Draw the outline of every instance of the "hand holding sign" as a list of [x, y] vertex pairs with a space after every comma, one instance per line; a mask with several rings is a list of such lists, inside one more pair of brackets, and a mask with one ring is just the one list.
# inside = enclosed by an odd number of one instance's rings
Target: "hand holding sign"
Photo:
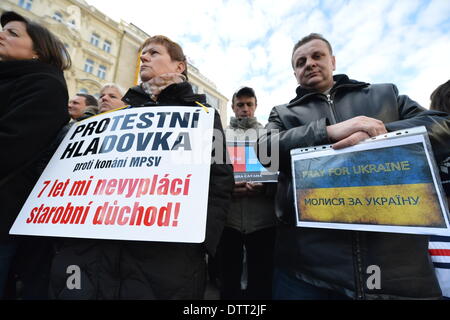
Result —
[[365, 132], [363, 131], [358, 131], [343, 139], [337, 142], [332, 145], [332, 148], [336, 150], [341, 149], [355, 145], [362, 141], [366, 140], [367, 139], [371, 137]]
[[261, 194], [263, 192], [264, 186], [262, 183], [247, 183], [246, 187], [247, 187], [248, 194], [252, 196], [253, 195]]
[[387, 131], [382, 121], [372, 118], [364, 116], [359, 116], [333, 125], [327, 126], [327, 133], [331, 141], [336, 142], [333, 146], [334, 149], [339, 149], [357, 144], [359, 142], [368, 138], [387, 133]]
[[244, 197], [248, 194], [247, 193], [246, 182], [245, 181], [243, 182], [236, 182], [235, 185], [233, 192], [233, 196], [237, 198]]
[[263, 193], [264, 185], [263, 183], [254, 182], [256, 183], [248, 182], [235, 182], [235, 187], [233, 192], [233, 196], [236, 198], [244, 197], [248, 196], [252, 196]]

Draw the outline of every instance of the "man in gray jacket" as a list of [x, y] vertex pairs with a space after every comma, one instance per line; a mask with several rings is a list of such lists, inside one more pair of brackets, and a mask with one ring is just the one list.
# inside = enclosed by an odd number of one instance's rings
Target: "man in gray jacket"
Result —
[[[247, 299], [271, 299], [272, 289], [273, 257], [273, 249], [275, 237], [275, 225], [276, 219], [274, 207], [275, 183], [262, 183], [245, 181], [235, 182], [230, 210], [219, 247], [219, 263], [221, 286], [221, 298], [226, 300]], [[257, 105], [257, 100], [254, 90], [248, 87], [242, 87], [232, 96], [232, 107], [235, 117], [231, 117], [230, 124], [225, 131], [227, 141], [243, 142], [247, 140], [255, 142], [263, 127], [254, 116]], [[244, 268], [243, 259], [246, 255], [247, 279], [247, 288], [245, 292], [241, 291], [241, 278]]]
[[[319, 34], [310, 34], [299, 41], [294, 48], [291, 62], [299, 85], [296, 96], [289, 104], [273, 107], [267, 127], [269, 133], [260, 138], [258, 144], [269, 149], [272, 144], [279, 143], [279, 180], [276, 198], [276, 213], [281, 223], [277, 231], [275, 255], [274, 299], [390, 299], [394, 298], [419, 299], [436, 299], [442, 297], [427, 250], [428, 237], [421, 235], [399, 234], [295, 227], [294, 195], [289, 151], [296, 148], [330, 144], [336, 149], [348, 147], [368, 138], [388, 132], [422, 125], [426, 126], [437, 159], [447, 150], [450, 137], [450, 121], [447, 114], [424, 109], [406, 95], [399, 95], [394, 84], [370, 84], [349, 79], [346, 75], [332, 75], [337, 64], [330, 43]], [[380, 269], [380, 286], [373, 287], [367, 285], [372, 265]]]

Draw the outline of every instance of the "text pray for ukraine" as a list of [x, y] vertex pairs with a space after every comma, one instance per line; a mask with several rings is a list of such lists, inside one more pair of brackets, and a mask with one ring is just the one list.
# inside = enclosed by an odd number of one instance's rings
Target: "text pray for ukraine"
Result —
[[302, 178], [311, 178], [322, 177], [326, 175], [333, 176], [356, 174], [367, 174], [384, 172], [401, 171], [411, 170], [409, 161], [402, 161], [400, 162], [394, 162], [375, 164], [360, 165], [349, 167], [330, 168], [327, 170], [310, 170], [302, 171]]

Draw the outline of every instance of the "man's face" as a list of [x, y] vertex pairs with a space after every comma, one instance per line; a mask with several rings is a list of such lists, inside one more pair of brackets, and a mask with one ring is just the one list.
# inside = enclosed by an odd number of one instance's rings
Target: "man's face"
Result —
[[84, 113], [87, 106], [85, 97], [80, 96], [76, 96], [70, 100], [69, 101], [68, 107], [68, 111], [72, 119], [77, 119], [81, 117]]
[[335, 69], [335, 57], [331, 55], [330, 51], [326, 43], [321, 40], [315, 39], [297, 48], [293, 55], [292, 59], [294, 70], [294, 74], [299, 84], [304, 88], [324, 92], [333, 86], [333, 72]]
[[232, 109], [233, 109], [236, 118], [249, 118], [254, 117], [255, 112], [256, 108], [256, 101], [255, 97], [242, 96], [240, 97], [235, 97]]
[[125, 103], [121, 100], [122, 96], [117, 88], [113, 87], [107, 87], [101, 91], [100, 94], [100, 98], [98, 99], [99, 111], [101, 113], [119, 108], [124, 107]]

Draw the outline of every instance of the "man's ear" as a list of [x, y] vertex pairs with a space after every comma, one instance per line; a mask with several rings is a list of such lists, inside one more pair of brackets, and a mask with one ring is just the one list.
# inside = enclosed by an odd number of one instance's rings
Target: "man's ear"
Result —
[[337, 70], [336, 69], [336, 60], [335, 56], [332, 56], [332, 59], [333, 71]]

